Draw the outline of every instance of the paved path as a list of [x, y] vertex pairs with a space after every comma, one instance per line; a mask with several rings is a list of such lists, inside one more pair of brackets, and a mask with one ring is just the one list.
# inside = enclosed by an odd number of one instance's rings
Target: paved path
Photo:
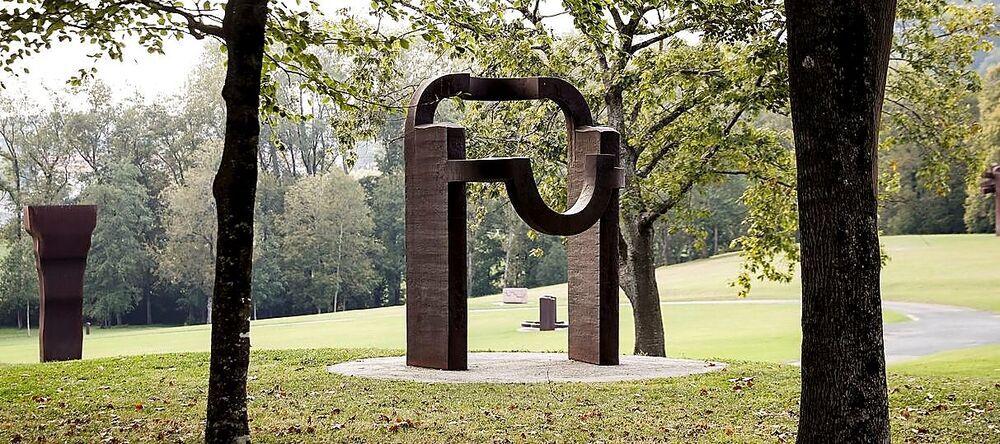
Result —
[[407, 366], [403, 356], [372, 358], [336, 364], [328, 367], [328, 371], [338, 374], [383, 379], [425, 382], [467, 383], [535, 383], [558, 382], [607, 382], [676, 377], [710, 372], [724, 369], [726, 364], [696, 360], [624, 355], [620, 357], [620, 366], [597, 366], [569, 360], [565, 353], [480, 352], [468, 354], [468, 371], [437, 370]]
[[[908, 317], [911, 321], [887, 324], [884, 331], [886, 359], [887, 363], [901, 362], [945, 351], [991, 344], [1000, 344], [1000, 315], [963, 307], [934, 304], [888, 301], [883, 301], [883, 308], [900, 313]], [[731, 300], [729, 301], [716, 301], [666, 302], [665, 305], [680, 304], [801, 304], [796, 300]], [[791, 362], [797, 365], [798, 361]]]
[[903, 361], [944, 351], [1000, 343], [1000, 315], [968, 308], [933, 304], [885, 301], [883, 307], [903, 314], [910, 318], [911, 322], [892, 323], [885, 326], [886, 361], [890, 363]]

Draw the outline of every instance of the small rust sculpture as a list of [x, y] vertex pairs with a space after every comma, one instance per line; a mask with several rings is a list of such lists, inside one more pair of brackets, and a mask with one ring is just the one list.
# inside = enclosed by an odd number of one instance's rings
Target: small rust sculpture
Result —
[[39, 279], [40, 305], [39, 335], [40, 341], [40, 360], [44, 362], [81, 359], [83, 338], [82, 317], [83, 288], [86, 260], [91, 244], [91, 236], [96, 224], [96, 207], [91, 205], [68, 205], [64, 206], [28, 206], [24, 212], [25, 229], [34, 239], [36, 263]]
[[[569, 275], [569, 359], [602, 365], [618, 365], [618, 189], [624, 185], [622, 169], [618, 168], [619, 134], [611, 128], [594, 126], [591, 113], [580, 91], [558, 78], [479, 78], [464, 74], [447, 74], [424, 82], [412, 97], [406, 120], [404, 137], [407, 294], [407, 365], [448, 370], [467, 369], [467, 283], [466, 182], [503, 182], [515, 212], [532, 228], [544, 234], [570, 236], [567, 248]], [[452, 97], [478, 101], [553, 100], [564, 112], [569, 139], [568, 170], [569, 209], [563, 213], [552, 211], [540, 197], [529, 158], [466, 159], [464, 128], [452, 123], [434, 123], [434, 114], [440, 100]]]
[[983, 194], [994, 194], [995, 202], [995, 230], [996, 236], [1000, 236], [1000, 193], [997, 193], [997, 184], [1000, 179], [1000, 164], [993, 163], [981, 176], [980, 189]]
[[525, 321], [521, 323], [521, 327], [528, 328], [534, 328], [540, 331], [553, 331], [557, 329], [567, 328], [568, 324], [557, 320], [557, 302], [555, 297], [550, 295], [545, 295], [539, 298], [539, 321]]

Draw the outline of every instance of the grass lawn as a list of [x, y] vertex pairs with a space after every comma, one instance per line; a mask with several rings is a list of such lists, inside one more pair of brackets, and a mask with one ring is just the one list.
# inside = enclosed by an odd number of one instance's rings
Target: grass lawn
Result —
[[[727, 284], [738, 270], [740, 258], [732, 254], [661, 268], [657, 274], [663, 295], [668, 354], [681, 357], [780, 362], [797, 359], [799, 343], [799, 307], [795, 305], [719, 305], [673, 304], [683, 300], [733, 299], [735, 291]], [[1000, 283], [1000, 273], [992, 265], [1000, 261], [1000, 240], [991, 235], [887, 236], [882, 239], [892, 259], [883, 272], [884, 295], [887, 299], [932, 302], [968, 306], [1000, 311], [1000, 297], [993, 291]], [[396, 349], [404, 347], [404, 312], [402, 306], [377, 309], [256, 321], [253, 325], [253, 346], [258, 349], [320, 348], [358, 348], [371, 347]], [[470, 347], [475, 350], [563, 351], [566, 346], [566, 331], [547, 333], [517, 331], [519, 321], [537, 317], [537, 297], [545, 293], [559, 296], [561, 320], [566, 318], [565, 284], [532, 289], [526, 306], [501, 306], [499, 295], [470, 299]], [[209, 326], [133, 327], [106, 330], [92, 329], [93, 334], [85, 338], [84, 353], [86, 358], [157, 353], [208, 351]], [[37, 363], [37, 337], [8, 329], [0, 331], [0, 363]], [[800, 287], [797, 280], [789, 284], [758, 283], [750, 299], [797, 299]], [[633, 328], [630, 307], [622, 305], [621, 350], [632, 350]], [[1000, 353], [980, 358], [985, 367], [1000, 366]], [[885, 312], [887, 323], [906, 320], [899, 313]]]
[[[729, 304], [715, 305], [693, 304], [666, 304], [664, 308], [668, 352], [673, 356], [699, 358], [724, 357], [728, 359], [781, 362], [797, 359], [799, 352], [799, 306], [795, 304]], [[378, 348], [401, 349], [405, 347], [405, 320], [403, 306], [376, 309], [263, 320], [252, 323], [252, 345], [258, 349], [327, 348]], [[495, 305], [499, 297], [477, 298], [470, 310], [470, 349], [478, 350], [566, 351], [567, 337], [565, 329], [554, 332], [518, 331], [519, 321], [537, 318], [537, 299], [530, 305], [513, 308]], [[84, 341], [84, 358], [140, 354], [207, 351], [209, 347], [209, 326], [200, 325], [186, 327], [93, 329]], [[38, 361], [38, 337], [6, 330], [0, 334], [0, 363], [30, 363]], [[630, 307], [623, 306], [621, 316], [621, 350], [628, 353], [633, 348], [634, 329]], [[906, 317], [894, 312], [887, 312], [887, 321], [903, 321]], [[560, 319], [566, 319], [565, 300], [560, 308]]]
[[[885, 236], [880, 238], [891, 261], [882, 269], [882, 291], [884, 299], [889, 300], [957, 305], [1000, 312], [1000, 294], [995, 290], [1000, 284], [1000, 269], [995, 264], [1000, 263], [1000, 239], [991, 234], [961, 235], [925, 235]], [[740, 269], [741, 259], [737, 254], [727, 254], [704, 260], [700, 260], [658, 269], [657, 276], [663, 298], [667, 300], [712, 299], [729, 299], [734, 297], [735, 291], [727, 285]], [[800, 298], [801, 285], [797, 275], [791, 283], [756, 282], [750, 295], [751, 299]]]
[[906, 374], [932, 375], [950, 377], [988, 377], [1000, 383], [1000, 345], [990, 345], [949, 351], [936, 354], [914, 361], [897, 364], [890, 368], [894, 371]]
[[[585, 384], [448, 385], [369, 380], [328, 374], [324, 366], [341, 361], [398, 352], [318, 349], [254, 352], [250, 373], [250, 415], [255, 442], [793, 442], [797, 416], [798, 368], [774, 364], [739, 363], [714, 374], [640, 382]], [[205, 408], [207, 357], [204, 353], [177, 355], [113, 358], [65, 363], [0, 367], [0, 442], [117, 442], [198, 442]], [[893, 442], [1000, 442], [1000, 413], [995, 404], [1000, 397], [1000, 385], [993, 379], [927, 377], [891, 374], [890, 391]]]

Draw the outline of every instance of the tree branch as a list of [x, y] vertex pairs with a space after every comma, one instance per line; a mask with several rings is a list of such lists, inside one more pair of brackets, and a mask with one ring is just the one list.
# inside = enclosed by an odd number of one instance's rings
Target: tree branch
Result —
[[186, 20], [190, 34], [197, 39], [203, 39], [207, 34], [219, 38], [225, 38], [222, 26], [212, 25], [199, 20], [206, 15], [200, 13], [196, 14], [175, 6], [161, 3], [153, 0], [139, 0], [139, 3], [155, 10], [181, 16]]

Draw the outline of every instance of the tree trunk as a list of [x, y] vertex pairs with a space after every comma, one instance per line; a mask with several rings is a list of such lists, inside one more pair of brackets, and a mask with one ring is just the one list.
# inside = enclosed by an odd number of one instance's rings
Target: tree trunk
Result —
[[146, 289], [146, 324], [151, 326], [152, 322], [151, 302], [152, 296], [152, 291]]
[[401, 283], [399, 278], [394, 277], [389, 284], [389, 289], [390, 305], [394, 306], [402, 304], [401, 291]]
[[[620, 285], [632, 305], [635, 328], [635, 339], [634, 354], [665, 357], [664, 329], [655, 272], [654, 229], [652, 225], [644, 226], [642, 212], [637, 209], [625, 207], [621, 211], [622, 220], [620, 226], [623, 241], [619, 244], [620, 266]], [[622, 190], [622, 201], [627, 201], [630, 194], [638, 193], [635, 177], [637, 159], [631, 153], [627, 146], [628, 141], [625, 125], [623, 89], [619, 84], [611, 83], [606, 85], [605, 104], [608, 110], [609, 125], [621, 134], [622, 148], [620, 155], [620, 163], [625, 170], [627, 186]]]
[[510, 206], [506, 209], [507, 223], [507, 237], [503, 245], [505, 249], [505, 266], [502, 280], [504, 288], [517, 288], [523, 286], [525, 271], [525, 265], [527, 252], [528, 240], [523, 224]]
[[222, 93], [227, 112], [225, 138], [221, 162], [212, 187], [217, 206], [218, 237], [214, 287], [210, 369], [205, 437], [207, 443], [249, 443], [246, 386], [250, 349], [250, 329], [252, 258], [254, 223], [254, 206], [257, 178], [257, 153], [260, 133], [259, 105], [267, 12], [267, 0], [232, 0], [227, 4], [223, 25], [228, 56], [226, 77]]
[[664, 333], [660, 303], [655, 273], [655, 262], [653, 245], [654, 233], [652, 226], [641, 228], [627, 217], [621, 227], [626, 241], [619, 246], [625, 250], [620, 262], [620, 284], [632, 305], [635, 328], [635, 340], [634, 353], [638, 355], [665, 356]]
[[834, 442], [843, 443], [890, 442], [879, 281], [880, 269], [875, 178], [878, 131], [896, 2], [892, 0], [786, 0], [791, 106], [794, 129], [798, 177], [799, 220], [802, 255], [802, 387], [798, 443]]

